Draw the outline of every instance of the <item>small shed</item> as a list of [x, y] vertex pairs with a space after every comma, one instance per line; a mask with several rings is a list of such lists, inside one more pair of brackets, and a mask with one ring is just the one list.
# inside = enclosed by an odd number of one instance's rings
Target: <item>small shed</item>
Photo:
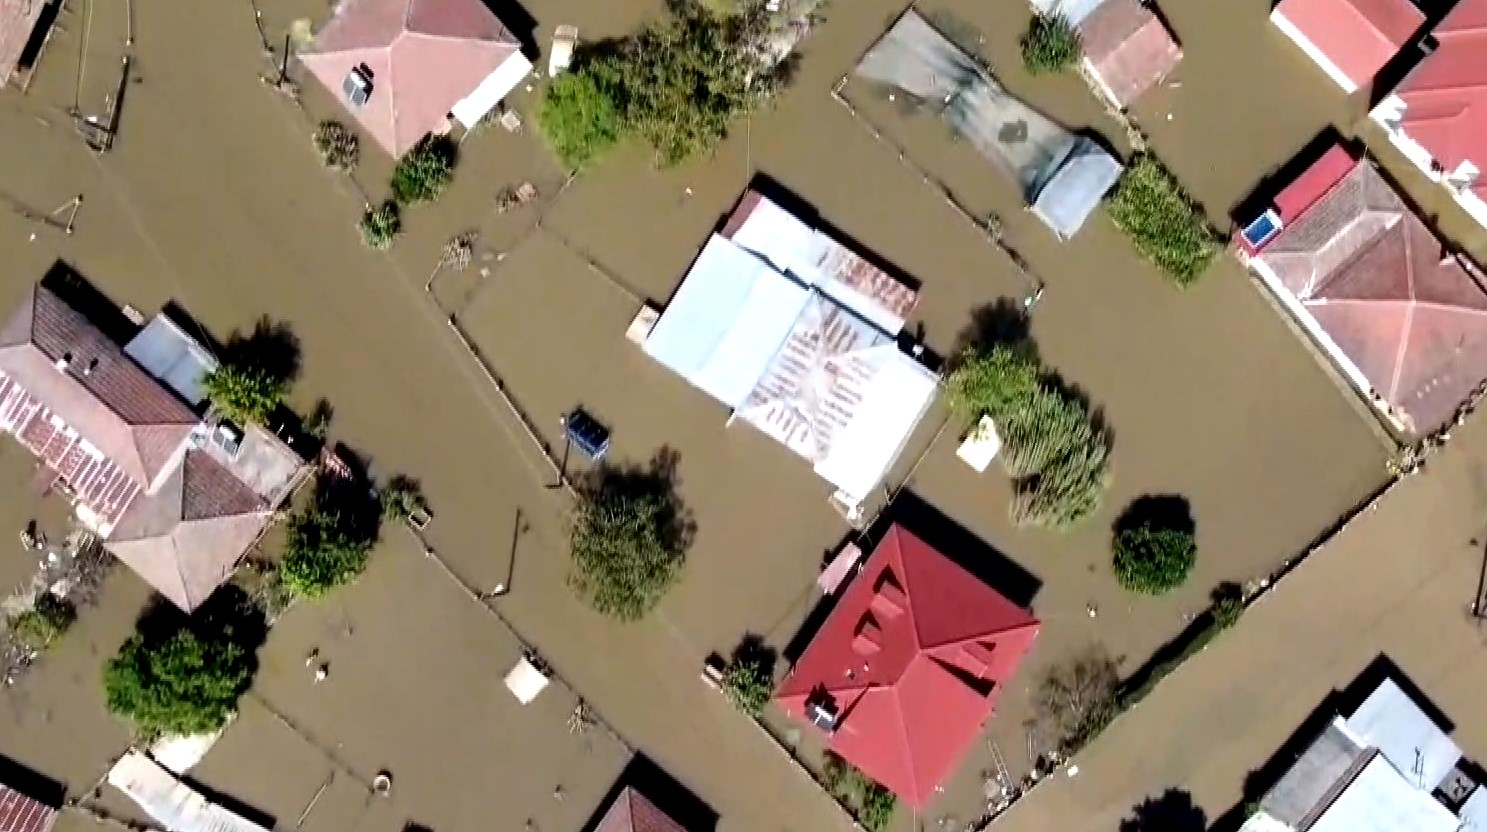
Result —
[[1115, 108], [1124, 110], [1145, 92], [1165, 79], [1181, 61], [1182, 51], [1164, 23], [1151, 9], [1131, 0], [1105, 0], [1078, 24], [1084, 46], [1081, 70], [1099, 95]]
[[518, 661], [505, 678], [505, 685], [522, 705], [530, 704], [548, 685], [550, 681], [549, 674], [539, 661], [528, 655], [523, 655]]

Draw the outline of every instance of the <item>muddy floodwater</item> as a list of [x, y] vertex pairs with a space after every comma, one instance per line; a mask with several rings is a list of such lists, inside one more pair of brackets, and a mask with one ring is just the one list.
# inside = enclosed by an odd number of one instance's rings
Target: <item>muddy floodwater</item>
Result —
[[[308, 141], [313, 120], [337, 114], [329, 95], [307, 86], [302, 109], [259, 82], [274, 67], [263, 43], [279, 44], [296, 20], [328, 13], [319, 0], [264, 2], [260, 20], [249, 0], [136, 2], [71, 1], [28, 94], [0, 93], [0, 196], [40, 214], [84, 193], [73, 236], [0, 211], [1, 310], [61, 258], [115, 300], [148, 312], [173, 299], [220, 339], [264, 315], [292, 326], [304, 359], [293, 402], [303, 410], [323, 396], [336, 406], [331, 436], [369, 456], [374, 472], [420, 478], [437, 515], [428, 535], [454, 579], [400, 533], [389, 534], [362, 582], [318, 605], [296, 607], [271, 632], [257, 683], [234, 726], [195, 773], [200, 782], [286, 828], [395, 831], [412, 822], [443, 832], [486, 826], [578, 832], [637, 750], [712, 807], [719, 831], [846, 829], [846, 818], [773, 742], [698, 679], [703, 658], [753, 632], [783, 646], [815, 601], [813, 582], [823, 555], [849, 532], [807, 466], [761, 434], [726, 422], [722, 408], [625, 342], [623, 330], [642, 302], [665, 303], [707, 235], [756, 176], [791, 192], [848, 240], [921, 284], [919, 320], [931, 351], [950, 354], [979, 308], [1029, 292], [1008, 259], [943, 198], [939, 179], [976, 215], [995, 212], [1047, 288], [1030, 328], [1045, 361], [1102, 406], [1115, 434], [1115, 484], [1101, 513], [1071, 535], [1013, 529], [1007, 520], [1008, 482], [994, 469], [978, 477], [953, 456], [962, 427], [932, 411], [891, 477], [1034, 580], [1042, 636], [988, 731], [932, 813], [967, 820], [978, 815], [993, 743], [1016, 774], [1028, 766], [1028, 692], [1042, 666], [1098, 642], [1133, 670], [1202, 608], [1216, 583], [1268, 574], [1384, 482], [1387, 450], [1374, 423], [1231, 259], [1222, 257], [1198, 286], [1177, 292], [1137, 257], [1100, 210], [1071, 242], [1059, 243], [1019, 207], [1014, 187], [926, 116], [908, 116], [849, 84], [844, 92], [897, 148], [880, 141], [828, 93], [902, 8], [897, 0], [838, 1], [807, 43], [794, 87], [771, 109], [740, 125], [711, 158], [656, 172], [641, 148], [622, 149], [570, 183], [534, 135], [491, 128], [465, 139], [455, 184], [438, 204], [408, 211], [405, 235], [388, 255], [364, 248], [354, 224], [365, 200], [382, 198], [390, 165], [368, 141], [354, 179], [322, 170]], [[1223, 228], [1232, 205], [1330, 123], [1347, 128], [1357, 111], [1266, 22], [1266, 0], [1165, 4], [1187, 56], [1174, 77], [1135, 108], [1156, 149]], [[548, 464], [447, 323], [452, 314], [544, 441], [557, 448], [559, 415], [579, 403], [614, 429], [613, 457], [643, 462], [664, 447], [678, 459], [679, 489], [699, 528], [682, 581], [647, 621], [619, 626], [586, 610], [565, 587], [564, 499]], [[133, 575], [119, 568], [98, 607], [21, 684], [0, 694], [0, 753], [82, 795], [128, 740], [103, 712], [97, 674], [149, 594]], [[1188, 586], [1157, 601], [1126, 596], [1108, 575], [1109, 523], [1127, 502], [1146, 493], [1188, 498], [1199, 529], [1200, 562]], [[1076, 78], [1028, 79], [1017, 66], [1016, 41], [1028, 15], [1021, 4], [936, 0], [925, 7], [979, 33], [983, 53], [1009, 88], [1071, 127], [1097, 132], [1124, 152], [1125, 138]], [[585, 37], [621, 34], [660, 8], [643, 0], [532, 0], [538, 43], [559, 23], [577, 24]], [[97, 157], [72, 135], [67, 108], [97, 113], [115, 89], [131, 24], [136, 58], [114, 150]], [[0, 542], [36, 515], [60, 525], [62, 512], [28, 495], [29, 468], [15, 446], [0, 447]], [[564, 681], [532, 705], [519, 707], [500, 683], [525, 640], [539, 648]], [[468, 229], [481, 234], [474, 265], [460, 273], [433, 273], [443, 242]], [[496, 216], [495, 193], [527, 180], [540, 190], [537, 204]], [[612, 729], [570, 734], [566, 717], [582, 697]], [[453, 579], [478, 589], [509, 585], [494, 614], [470, 599]], [[7, 582], [28, 574], [18, 543], [2, 541]], [[397, 777], [389, 798], [369, 800], [365, 782], [381, 769]], [[314, 649], [332, 662], [330, 679], [316, 686], [302, 661]], [[530, 117], [540, 91], [519, 89], [510, 103]], [[127, 818], [131, 807], [105, 788], [104, 804]]]

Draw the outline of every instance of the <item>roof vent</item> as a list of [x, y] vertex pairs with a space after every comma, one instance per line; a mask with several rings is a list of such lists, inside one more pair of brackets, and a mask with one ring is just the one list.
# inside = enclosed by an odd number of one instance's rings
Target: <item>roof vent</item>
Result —
[[886, 618], [892, 619], [903, 612], [907, 603], [907, 597], [904, 591], [899, 585], [891, 571], [885, 569], [879, 576], [875, 584], [874, 595], [869, 605], [873, 611]]
[[89, 360], [82, 371], [82, 375], [89, 376], [99, 365], [99, 358], [94, 358]]
[[862, 656], [869, 656], [880, 650], [881, 630], [870, 615], [864, 615], [859, 622], [855, 631], [852, 645], [853, 651]]
[[73, 354], [70, 352], [64, 352], [62, 356], [55, 362], [55, 366], [58, 371], [65, 372], [70, 368], [73, 360]]
[[350, 106], [359, 107], [365, 105], [369, 99], [373, 89], [371, 70], [365, 64], [361, 64], [350, 71], [343, 81], [343, 92]]

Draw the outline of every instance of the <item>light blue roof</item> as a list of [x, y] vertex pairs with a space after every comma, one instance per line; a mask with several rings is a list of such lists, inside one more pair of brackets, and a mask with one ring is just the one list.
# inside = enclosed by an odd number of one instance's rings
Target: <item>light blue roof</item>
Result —
[[1386, 679], [1347, 720], [1348, 727], [1368, 744], [1378, 748], [1415, 788], [1428, 792], [1438, 786], [1462, 756], [1459, 748], [1423, 710], [1392, 680]]
[[646, 353], [732, 409], [744, 401], [790, 332], [809, 299], [810, 289], [777, 272], [760, 257], [715, 234], [704, 248], [642, 347]]
[[1122, 164], [1088, 137], [1080, 137], [1063, 162], [1040, 188], [1030, 208], [1060, 239], [1068, 239], [1076, 233], [1118, 180], [1123, 170]]

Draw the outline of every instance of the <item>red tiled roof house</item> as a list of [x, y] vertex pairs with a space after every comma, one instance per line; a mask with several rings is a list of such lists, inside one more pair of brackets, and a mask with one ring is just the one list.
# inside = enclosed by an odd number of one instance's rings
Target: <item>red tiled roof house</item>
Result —
[[[174, 327], [147, 326], [127, 347], [119, 346], [82, 313], [45, 285], [36, 285], [0, 330], [0, 430], [11, 434], [38, 459], [38, 487], [58, 487], [72, 499], [78, 520], [105, 539], [111, 551], [175, 604], [191, 611], [228, 577], [270, 517], [272, 510], [305, 474], [307, 468], [296, 454], [263, 430], [204, 422], [180, 395], [133, 357], [130, 349]], [[161, 355], [158, 340], [137, 353]]]
[[1487, 0], [1462, 0], [1432, 32], [1435, 48], [1370, 115], [1383, 126], [1393, 144], [1432, 180], [1445, 186], [1463, 209], [1481, 225], [1487, 226], [1487, 183], [1480, 175], [1487, 163]]
[[893, 526], [865, 563], [776, 694], [775, 701], [788, 715], [821, 730], [830, 749], [917, 809], [925, 806], [975, 741], [1002, 691], [1035, 639], [1040, 625], [1033, 617], [948, 558], [901, 527]]
[[50, 832], [58, 814], [56, 809], [24, 795], [8, 786], [0, 785], [0, 832]]
[[1273, 24], [1294, 43], [1340, 87], [1349, 94], [1372, 84], [1378, 72], [1412, 40], [1425, 21], [1425, 16], [1411, 0], [1281, 0], [1270, 14]]
[[1241, 256], [1345, 378], [1396, 432], [1415, 439], [1450, 423], [1465, 399], [1487, 378], [1487, 280], [1473, 263], [1447, 249], [1369, 162], [1352, 160], [1339, 147], [1328, 153], [1275, 199], [1278, 205], [1294, 205], [1279, 231], [1241, 247]]
[[517, 39], [480, 0], [342, 0], [308, 49], [299, 54], [300, 62], [331, 92], [380, 146], [398, 158], [428, 134], [446, 132], [452, 119], [471, 129], [533, 70]]
[[1160, 18], [1150, 9], [1134, 0], [1104, 0], [1078, 24], [1083, 43], [1081, 71], [1102, 99], [1116, 108], [1124, 110], [1145, 92], [1162, 81], [1176, 68], [1182, 57], [1182, 51]]
[[659, 808], [644, 795], [631, 786], [621, 790], [592, 832], [688, 832], [685, 828]]

